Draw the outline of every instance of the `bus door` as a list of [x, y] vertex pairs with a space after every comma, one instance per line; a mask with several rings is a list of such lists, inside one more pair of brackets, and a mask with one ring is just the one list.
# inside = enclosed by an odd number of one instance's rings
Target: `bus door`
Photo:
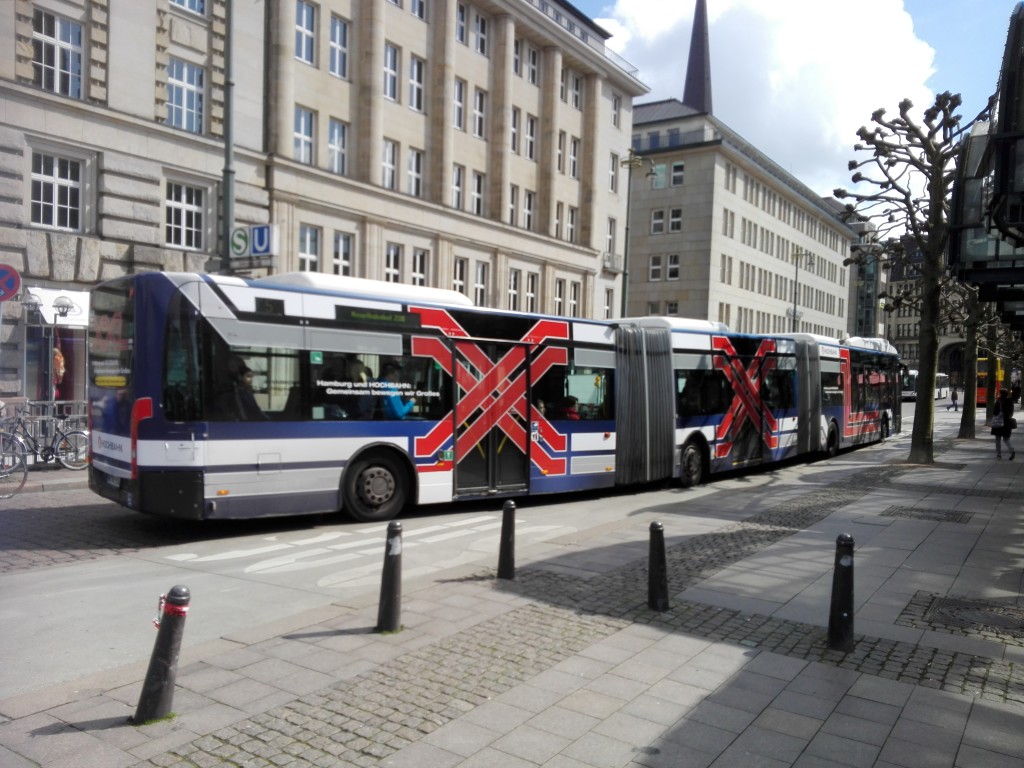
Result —
[[524, 344], [455, 340], [454, 345], [455, 376], [457, 396], [453, 411], [455, 441], [455, 496], [464, 496], [525, 491], [528, 487], [530, 441], [527, 360], [528, 346]]
[[732, 399], [724, 398], [725, 410], [716, 431], [716, 457], [726, 460], [729, 468], [749, 467], [772, 457], [766, 450], [778, 447], [778, 426], [774, 416], [764, 403], [764, 389], [777, 365], [776, 340], [771, 338], [745, 337], [714, 337], [714, 367], [722, 372], [732, 392]]

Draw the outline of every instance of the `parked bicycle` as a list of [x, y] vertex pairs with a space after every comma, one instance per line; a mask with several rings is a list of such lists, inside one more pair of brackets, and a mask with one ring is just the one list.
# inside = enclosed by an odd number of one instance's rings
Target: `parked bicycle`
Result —
[[[3, 437], [14, 441], [11, 452], [19, 452], [26, 466], [29, 453], [39, 461], [47, 463], [55, 459], [65, 468], [73, 470], [83, 470], [88, 466], [89, 436], [84, 430], [68, 428], [66, 419], [52, 417], [26, 418], [25, 410], [19, 409], [16, 416], [4, 422], [2, 430]], [[0, 447], [6, 456], [7, 448], [6, 441]]]
[[9, 499], [22, 490], [27, 478], [27, 468], [23, 448], [14, 437], [5, 433], [0, 433], [0, 499]]

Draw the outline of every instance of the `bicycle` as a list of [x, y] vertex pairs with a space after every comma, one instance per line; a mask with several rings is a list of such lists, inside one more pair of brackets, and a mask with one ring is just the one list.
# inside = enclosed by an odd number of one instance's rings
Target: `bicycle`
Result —
[[[55, 459], [64, 467], [71, 470], [83, 470], [88, 466], [89, 436], [85, 431], [76, 429], [65, 429], [65, 419], [45, 417], [30, 423], [26, 419], [24, 410], [19, 409], [16, 416], [6, 422], [2, 434], [4, 438], [9, 438], [14, 444], [11, 452], [20, 452], [22, 463], [26, 465], [29, 452], [37, 459], [47, 463]], [[34, 427], [44, 423], [53, 423], [53, 434], [48, 444], [45, 437], [37, 437]], [[7, 456], [7, 447], [6, 440], [2, 446], [3, 456]]]
[[21, 491], [27, 479], [27, 468], [21, 447], [13, 437], [5, 433], [0, 433], [0, 499], [9, 499]]

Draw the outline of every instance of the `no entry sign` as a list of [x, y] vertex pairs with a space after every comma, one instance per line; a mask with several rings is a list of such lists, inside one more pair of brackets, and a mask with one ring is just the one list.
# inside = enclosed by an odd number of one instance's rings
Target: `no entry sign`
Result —
[[14, 298], [19, 293], [21, 286], [21, 278], [19, 272], [14, 268], [9, 265], [0, 264], [0, 302]]

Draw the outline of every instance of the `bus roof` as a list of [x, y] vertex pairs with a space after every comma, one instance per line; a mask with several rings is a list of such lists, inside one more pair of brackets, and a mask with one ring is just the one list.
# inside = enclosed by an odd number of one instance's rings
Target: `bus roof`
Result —
[[627, 318], [617, 321], [619, 326], [629, 326], [665, 328], [672, 330], [699, 331], [723, 333], [729, 333], [730, 331], [727, 325], [720, 322], [676, 317], [644, 316], [645, 317]]
[[258, 286], [277, 287], [287, 286], [304, 289], [311, 289], [334, 293], [352, 294], [398, 300], [425, 302], [445, 305], [474, 306], [473, 301], [462, 293], [454, 290], [395, 283], [355, 277], [306, 272], [294, 272], [269, 276], [251, 280], [250, 284]]
[[885, 353], [896, 355], [897, 351], [893, 345], [887, 340], [883, 338], [850, 337], [843, 342], [846, 346], [863, 348]]

